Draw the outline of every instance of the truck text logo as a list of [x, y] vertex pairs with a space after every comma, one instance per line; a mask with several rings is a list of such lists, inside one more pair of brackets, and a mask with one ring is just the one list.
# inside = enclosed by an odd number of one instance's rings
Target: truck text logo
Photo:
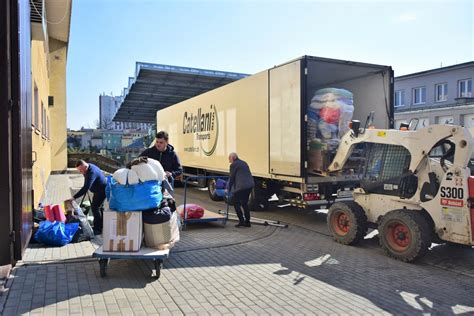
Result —
[[[199, 142], [202, 152], [207, 156], [212, 155], [216, 149], [218, 137], [218, 122], [217, 111], [215, 105], [210, 105], [210, 112], [204, 112], [200, 107], [196, 113], [191, 113], [185, 112], [183, 118], [183, 134], [195, 134], [196, 138]], [[200, 147], [189, 147], [184, 149], [186, 152], [198, 152]], [[212, 142], [213, 137], [214, 141]]]

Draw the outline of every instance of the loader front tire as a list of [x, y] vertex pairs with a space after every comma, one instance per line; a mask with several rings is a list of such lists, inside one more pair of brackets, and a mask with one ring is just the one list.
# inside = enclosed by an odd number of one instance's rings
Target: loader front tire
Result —
[[426, 220], [420, 212], [415, 210], [404, 210], [391, 211], [384, 215], [379, 225], [379, 237], [380, 245], [389, 256], [404, 262], [412, 262], [426, 254], [431, 243], [431, 232], [428, 224]]
[[349, 245], [355, 245], [363, 239], [367, 233], [368, 228], [367, 217], [362, 207], [355, 202], [351, 201], [346, 202], [338, 202], [333, 204], [329, 209], [327, 217], [327, 223], [329, 231], [331, 232], [335, 241], [342, 244]]

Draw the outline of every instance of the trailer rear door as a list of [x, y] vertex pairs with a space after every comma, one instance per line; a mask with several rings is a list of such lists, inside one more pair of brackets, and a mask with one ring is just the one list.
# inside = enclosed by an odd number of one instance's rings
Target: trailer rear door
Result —
[[269, 129], [270, 133], [269, 150], [270, 168], [269, 172], [273, 174], [293, 176], [301, 176], [301, 88], [301, 60], [298, 60], [273, 68], [269, 70]]

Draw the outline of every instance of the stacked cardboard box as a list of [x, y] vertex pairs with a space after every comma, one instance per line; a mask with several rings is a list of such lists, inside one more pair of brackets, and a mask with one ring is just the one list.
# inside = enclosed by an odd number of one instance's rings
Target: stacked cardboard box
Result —
[[121, 212], [111, 211], [108, 206], [108, 202], [104, 201], [103, 228], [103, 250], [106, 251], [131, 252], [140, 250], [143, 237], [142, 222], [142, 212]]

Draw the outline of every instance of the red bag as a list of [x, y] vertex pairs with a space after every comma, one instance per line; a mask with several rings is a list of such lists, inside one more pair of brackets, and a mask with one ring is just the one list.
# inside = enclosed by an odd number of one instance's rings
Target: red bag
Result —
[[61, 206], [57, 204], [52, 206], [52, 211], [54, 215], [54, 220], [61, 222], [65, 222], [66, 220], [65, 214]]
[[[186, 218], [189, 219], [198, 219], [204, 216], [204, 209], [200, 206], [196, 204], [186, 204]], [[180, 217], [184, 219], [184, 213], [183, 206], [182, 204], [179, 208]]]
[[55, 219], [52, 207], [51, 205], [45, 205], [44, 207], [44, 211], [46, 219], [47, 220], [52, 222], [56, 220]]
[[327, 123], [332, 124], [336, 124], [339, 122], [340, 116], [341, 114], [339, 109], [337, 109], [325, 107], [326, 108], [321, 109], [320, 111], [320, 115], [321, 119]]

